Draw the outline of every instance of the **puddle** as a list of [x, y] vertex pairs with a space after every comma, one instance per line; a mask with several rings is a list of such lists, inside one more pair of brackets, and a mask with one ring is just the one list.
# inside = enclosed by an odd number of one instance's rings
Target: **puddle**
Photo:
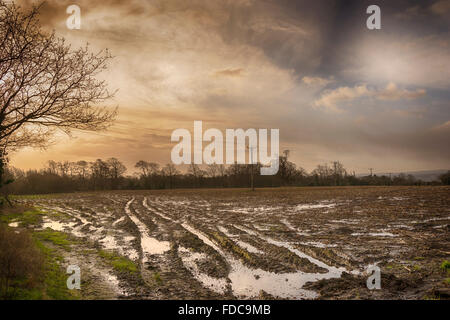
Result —
[[335, 244], [326, 244], [319, 242], [313, 241], [309, 241], [307, 242], [300, 242], [300, 244], [308, 246], [311, 246], [319, 248], [336, 247], [338, 246]]
[[414, 228], [410, 226], [403, 224], [396, 224], [395, 225], [391, 225], [389, 226], [393, 228], [402, 229], [413, 230]]
[[112, 226], [115, 226], [119, 223], [125, 220], [125, 216], [122, 217], [113, 222]]
[[335, 202], [330, 204], [301, 204], [296, 206], [295, 209], [296, 211], [300, 211], [304, 210], [322, 208], [332, 208], [336, 206]]
[[104, 273], [102, 274], [104, 279], [107, 279], [107, 282], [112, 286], [114, 291], [118, 293], [120, 295], [126, 296], [128, 295], [127, 291], [121, 288], [120, 286], [120, 282], [116, 276], [110, 273]]
[[[292, 273], [275, 273], [259, 269], [251, 269], [247, 267], [230, 255], [225, 253], [215, 244], [201, 232], [186, 224], [182, 224], [184, 228], [195, 235], [223, 256], [230, 266], [231, 270], [227, 277], [231, 280], [232, 291], [234, 295], [242, 298], [253, 298], [258, 297], [261, 290], [262, 290], [276, 297], [292, 299], [307, 299], [316, 298], [318, 294], [313, 291], [302, 289], [303, 285], [307, 282], [321, 280], [319, 279], [339, 278], [344, 269], [331, 267], [303, 253], [286, 243], [261, 236], [259, 237], [273, 244], [284, 247], [301, 257], [307, 258], [311, 262], [316, 264], [321, 267], [325, 268], [329, 271], [324, 274], [298, 272]], [[244, 227], [236, 226], [235, 227], [247, 233], [257, 235], [257, 233]]]
[[350, 224], [358, 224], [362, 221], [355, 219], [343, 219], [339, 220], [331, 220], [329, 221], [333, 223]]
[[264, 254], [264, 252], [253, 246], [241, 240], [239, 240], [239, 236], [230, 234], [226, 228], [222, 226], [218, 226], [217, 228], [228, 237], [233, 240], [236, 244], [242, 248], [246, 249], [248, 252], [253, 253], [260, 254]]
[[[94, 241], [102, 238], [104, 231], [104, 227], [98, 228], [89, 223], [85, 224], [81, 224], [77, 221], [71, 221], [67, 222], [59, 221], [55, 221], [45, 216], [42, 225], [42, 229], [46, 229], [49, 228], [55, 231], [63, 232], [67, 232], [77, 237], [82, 238], [88, 238]], [[88, 232], [80, 230], [87, 228]], [[75, 225], [80, 224], [77, 226]]]
[[249, 234], [250, 235], [256, 236], [258, 235], [256, 231], [251, 230], [238, 225], [234, 225], [232, 226], [240, 230]]
[[55, 231], [63, 231], [70, 226], [68, 224], [56, 221], [48, 220], [46, 220], [42, 225], [42, 227], [44, 230], [48, 228], [49, 228]]
[[148, 199], [146, 198], [144, 198], [143, 202], [143, 206], [148, 210], [156, 214], [164, 219], [174, 222], [174, 220], [167, 216], [162, 213], [158, 212], [152, 208], [148, 205]]
[[211, 277], [201, 272], [198, 267], [195, 261], [200, 260], [207, 258], [206, 254], [196, 252], [192, 252], [185, 248], [180, 246], [178, 249], [178, 254], [182, 261], [184, 266], [191, 272], [195, 279], [202, 283], [203, 286], [210, 289], [215, 292], [220, 294], [224, 294], [227, 290], [228, 284], [226, 279], [222, 278], [217, 278]]
[[353, 233], [350, 235], [355, 236], [366, 236], [381, 237], [397, 237], [397, 235], [387, 232], [379, 232], [377, 233]]
[[[340, 277], [341, 273], [346, 270], [344, 269], [346, 268], [337, 268], [330, 266], [327, 265], [319, 260], [316, 259], [306, 254], [295, 248], [290, 244], [286, 242], [277, 240], [261, 235], [256, 234], [256, 237], [257, 236], [266, 241], [277, 246], [286, 248], [290, 251], [294, 253], [298, 256], [302, 258], [306, 258], [308, 260], [312, 263], [322, 268], [327, 269], [329, 274], [331, 278], [336, 277]], [[247, 228], [243, 227], [244, 231]]]
[[160, 241], [155, 238], [149, 236], [149, 231], [144, 223], [143, 223], [132, 213], [130, 209], [130, 205], [135, 201], [133, 197], [131, 200], [126, 203], [125, 211], [128, 216], [134, 223], [137, 227], [140, 233], [141, 237], [141, 247], [143, 251], [143, 262], [148, 261], [146, 254], [150, 255], [162, 254], [170, 250], [170, 242], [166, 241]]
[[434, 221], [449, 220], [450, 220], [450, 216], [446, 217], [439, 217], [426, 219], [418, 222], [413, 222], [416, 223], [430, 222]]
[[253, 225], [254, 227], [255, 228], [260, 231], [269, 231], [270, 229], [270, 227], [267, 227], [259, 225]]
[[59, 207], [55, 206], [57, 207], [50, 207], [46, 208], [49, 209], [53, 211], [58, 213], [59, 212], [66, 214], [81, 221], [83, 225], [89, 224], [90, 223], [86, 218], [82, 217], [80, 212], [78, 210], [66, 208]]
[[301, 231], [297, 228], [294, 227], [290, 222], [285, 219], [281, 219], [283, 220], [280, 220], [286, 227], [292, 231], [296, 232], [296, 234], [303, 236], [309, 236], [310, 234], [306, 232], [302, 231]]
[[68, 266], [69, 265], [79, 265], [82, 270], [88, 269], [91, 274], [96, 278], [98, 287], [96, 291], [104, 291], [114, 293], [111, 297], [109, 293], [109, 295], [101, 298], [103, 299], [117, 299], [118, 296], [127, 296], [128, 294], [127, 290], [121, 288], [119, 279], [113, 274], [111, 269], [105, 267], [100, 264], [96, 260], [92, 260], [92, 258], [83, 257], [84, 261], [80, 261], [80, 256], [66, 256]]
[[[103, 239], [99, 240], [99, 242], [102, 246], [104, 248], [108, 250], [115, 251], [117, 251], [120, 255], [128, 257], [131, 260], [136, 261], [139, 257], [139, 256], [138, 252], [134, 249], [130, 247], [125, 247], [119, 244], [118, 242], [113, 235], [106, 235]], [[135, 239], [135, 238], [131, 236], [131, 237], [124, 237], [125, 242], [127, 243]], [[127, 241], [127, 239], [125, 238], [132, 238]]]
[[[217, 211], [222, 212], [245, 213], [244, 214], [258, 214], [276, 213], [276, 211], [283, 209], [281, 206], [274, 207], [268, 206], [261, 206], [257, 207], [243, 208], [221, 209], [217, 210]], [[226, 206], [234, 205], [236, 204], [226, 204]]]
[[49, 228], [55, 231], [59, 231], [61, 232], [65, 231], [69, 231], [72, 233], [74, 227], [77, 223], [73, 221], [71, 222], [64, 222], [51, 220], [50, 218], [46, 217], [44, 217], [42, 225], [42, 229], [46, 229]]
[[217, 211], [222, 212], [227, 212], [238, 213], [242, 213], [246, 214], [252, 212], [248, 209], [244, 208], [235, 208], [233, 209], [220, 209]]

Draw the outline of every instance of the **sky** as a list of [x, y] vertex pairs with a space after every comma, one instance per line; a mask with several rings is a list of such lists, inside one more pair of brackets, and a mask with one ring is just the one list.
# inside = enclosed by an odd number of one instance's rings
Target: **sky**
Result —
[[[11, 164], [21, 169], [42, 168], [48, 160], [71, 161], [116, 157], [123, 161], [131, 173], [137, 160], [170, 163], [170, 152], [175, 143], [170, 140], [171, 133], [180, 127], [193, 132], [193, 120], [203, 120], [203, 129], [276, 128], [280, 130], [280, 150], [289, 149], [292, 161], [309, 171], [319, 164], [341, 161], [350, 172], [363, 173], [374, 167], [374, 172], [395, 172], [440, 169], [450, 169], [450, 37], [449, 32], [450, 0], [425, 1], [401, 0], [396, 1], [270, 0], [131, 0], [127, 1], [111, 0], [48, 0], [42, 9], [41, 21], [47, 30], [53, 29], [75, 47], [89, 43], [92, 52], [108, 48], [114, 57], [107, 71], [101, 75], [111, 90], [118, 90], [107, 106], [119, 106], [119, 114], [114, 124], [107, 131], [91, 133], [76, 132], [70, 137], [60, 133], [46, 150], [25, 148], [12, 155]], [[367, 7], [375, 3], [381, 8], [381, 30], [370, 30], [366, 27]], [[66, 7], [75, 3], [81, 8], [81, 30], [68, 30]], [[34, 1], [15, 1], [26, 8]]]

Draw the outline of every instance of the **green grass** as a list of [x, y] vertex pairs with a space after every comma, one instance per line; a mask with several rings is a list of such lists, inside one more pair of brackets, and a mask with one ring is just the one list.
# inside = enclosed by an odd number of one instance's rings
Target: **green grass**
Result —
[[60, 194], [35, 194], [31, 195], [12, 195], [8, 197], [12, 200], [21, 200], [28, 199], [32, 200], [37, 199], [45, 199], [54, 198], [60, 196]]
[[[45, 209], [45, 213], [42, 213], [49, 217], [54, 218], [61, 221], [64, 221], [72, 219], [68, 214], [52, 209]], [[38, 210], [42, 210], [39, 206], [35, 206]]]
[[435, 295], [427, 295], [423, 297], [423, 300], [440, 300], [440, 297]]
[[402, 266], [404, 265], [397, 263], [393, 262], [391, 263], [386, 265], [386, 269], [391, 270], [396, 270], [405, 268]]
[[133, 261], [114, 252], [102, 250], [99, 250], [99, 255], [104, 259], [117, 271], [122, 272], [135, 273], [139, 270], [137, 266]]
[[57, 254], [55, 249], [50, 248], [45, 245], [40, 239], [36, 239], [36, 244], [41, 251], [46, 257], [45, 266], [45, 274], [43, 284], [44, 287], [42, 299], [70, 300], [79, 298], [79, 291], [75, 290], [69, 290], [66, 283], [68, 276], [65, 270], [60, 266], [63, 261], [63, 257]]
[[162, 280], [159, 272], [155, 272], [153, 275], [154, 280], [160, 285], [162, 282]]
[[222, 247], [231, 249], [234, 252], [240, 257], [243, 262], [247, 262], [251, 264], [255, 264], [255, 262], [251, 255], [250, 256], [249, 252], [236, 245], [230, 240], [228, 238], [221, 236], [219, 233], [215, 232], [212, 235], [214, 238]]
[[28, 226], [40, 224], [42, 221], [42, 217], [44, 213], [38, 209], [32, 208], [34, 209], [29, 209], [23, 212], [16, 212], [8, 213], [8, 212], [0, 215], [0, 222], [2, 222], [8, 224], [12, 222], [18, 222], [20, 227], [28, 227]]
[[70, 246], [72, 242], [68, 240], [68, 236], [66, 233], [50, 230], [52, 229], [47, 228], [47, 229], [40, 231], [38, 231], [34, 232], [34, 236], [38, 239], [42, 241], [46, 241], [50, 242], [55, 245], [63, 248], [68, 251], [70, 251]]
[[441, 265], [440, 267], [443, 271], [450, 272], [450, 262], [448, 260], [444, 260]]

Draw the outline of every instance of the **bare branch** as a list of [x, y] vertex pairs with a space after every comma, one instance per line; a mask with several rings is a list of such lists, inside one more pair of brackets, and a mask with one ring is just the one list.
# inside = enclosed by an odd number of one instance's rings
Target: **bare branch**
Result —
[[15, 148], [25, 146], [46, 146], [55, 128], [60, 129], [67, 133], [74, 129], [94, 131], [102, 130], [111, 125], [117, 113], [117, 108], [111, 110], [101, 105], [115, 94], [108, 91], [106, 82], [97, 80], [98, 74], [107, 69], [107, 63], [112, 57], [107, 50], [91, 54], [88, 46], [74, 50], [61, 38], [56, 37], [54, 33], [44, 33], [38, 21], [40, 5], [34, 7], [28, 12], [13, 4], [7, 5], [0, 0], [0, 42], [2, 50], [0, 52], [0, 145]]

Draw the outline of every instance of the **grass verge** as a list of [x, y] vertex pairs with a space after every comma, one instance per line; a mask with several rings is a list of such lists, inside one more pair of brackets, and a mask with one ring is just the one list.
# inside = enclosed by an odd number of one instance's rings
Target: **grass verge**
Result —
[[121, 272], [133, 273], [137, 273], [138, 269], [137, 265], [131, 260], [118, 254], [114, 252], [103, 250], [99, 250], [98, 254], [101, 257], [113, 267], [116, 271]]
[[28, 227], [34, 225], [41, 224], [44, 213], [38, 209], [32, 208], [19, 207], [17, 208], [3, 210], [0, 214], [0, 221], [7, 224], [15, 222], [21, 227]]
[[[10, 289], [7, 289], [4, 298], [14, 300], [70, 300], [80, 298], [80, 292], [76, 290], [68, 290], [66, 282], [68, 276], [63, 266], [64, 259], [57, 248], [61, 247], [65, 250], [70, 250], [70, 242], [65, 233], [54, 231], [49, 229], [37, 231], [31, 228], [42, 223], [43, 212], [36, 208], [30, 207], [18, 206], [11, 208], [2, 208], [0, 215], [0, 228], [7, 234], [18, 235], [16, 240], [11, 236], [0, 238], [0, 245], [2, 248], [2, 259], [6, 262], [16, 263], [18, 268], [23, 264], [22, 268], [28, 265], [26, 272], [27, 276], [23, 276], [17, 272], [9, 276]], [[23, 242], [26, 237], [29, 239], [25, 248], [21, 248], [19, 240]], [[34, 254], [36, 259], [33, 266], [29, 265], [29, 261]], [[7, 225], [11, 223], [16, 223], [17, 228], [12, 228]], [[13, 255], [6, 255], [9, 251], [13, 252]], [[29, 281], [32, 277], [33, 281]]]

